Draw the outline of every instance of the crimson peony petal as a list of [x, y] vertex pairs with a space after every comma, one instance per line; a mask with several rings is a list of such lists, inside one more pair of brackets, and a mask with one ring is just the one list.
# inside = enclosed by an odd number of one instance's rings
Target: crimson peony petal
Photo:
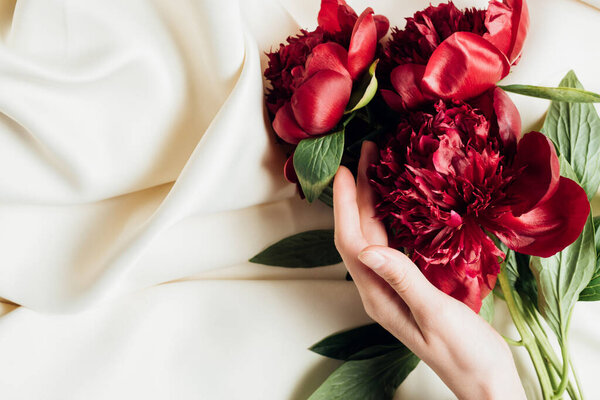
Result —
[[502, 141], [504, 154], [511, 162], [516, 152], [516, 146], [521, 134], [521, 120], [520, 115], [516, 107], [508, 95], [500, 87], [495, 87], [482, 95], [470, 101], [471, 104], [482, 111], [486, 118], [494, 123], [498, 130], [498, 134]]
[[468, 276], [462, 271], [456, 271], [450, 265], [446, 266], [431, 266], [423, 270], [423, 273], [432, 284], [445, 293], [464, 303], [474, 311], [479, 313], [482, 303], [482, 287], [477, 277], [472, 277]]
[[458, 100], [468, 99], [479, 95], [495, 86], [498, 81], [507, 75], [510, 69], [510, 65], [504, 54], [488, 41], [477, 35], [469, 32], [458, 32], [453, 34], [439, 45], [433, 53], [427, 65], [421, 85], [423, 90], [443, 99]]
[[[494, 287], [496, 281], [496, 277], [500, 270], [499, 261], [504, 258], [504, 254], [497, 248], [493, 242], [477, 224], [472, 221], [468, 221], [460, 227], [447, 245], [453, 247], [455, 256], [450, 262], [443, 264], [430, 264], [422, 267], [424, 275], [439, 289], [471, 307], [475, 312], [479, 311], [482, 299], [489, 294]], [[415, 262], [419, 265], [424, 263], [418, 255]]]
[[394, 110], [398, 112], [405, 111], [404, 104], [401, 97], [393, 91], [385, 89], [380, 89], [380, 93], [387, 105]]
[[298, 144], [303, 139], [310, 137], [310, 135], [301, 128], [296, 121], [290, 103], [288, 102], [278, 110], [272, 124], [273, 128], [278, 136], [285, 141], [291, 144]]
[[521, 253], [543, 257], [548, 257], [562, 250], [577, 239], [581, 233], [590, 212], [590, 206], [585, 191], [574, 181], [564, 177], [560, 177], [558, 188], [549, 199], [530, 211], [517, 217], [508, 212], [499, 217], [497, 222], [501, 229], [495, 231], [496, 236], [510, 248]]
[[348, 51], [348, 70], [353, 80], [355, 80], [360, 77], [373, 61], [375, 54], [377, 44], [378, 36], [377, 28], [373, 16], [373, 9], [367, 8], [359, 17], [354, 26]]
[[413, 109], [418, 107], [427, 101], [428, 99], [422, 92], [419, 85], [425, 72], [425, 66], [417, 64], [404, 64], [393, 69], [390, 75], [391, 82], [394, 88], [401, 99], [403, 109]]
[[374, 21], [376, 26], [377, 34], [377, 40], [379, 40], [383, 38], [387, 33], [389, 29], [389, 22], [388, 18], [382, 15], [374, 15]]
[[291, 106], [296, 120], [301, 128], [310, 135], [317, 135], [326, 133], [332, 129], [340, 121], [350, 97], [352, 86], [352, 81], [350, 78], [332, 70], [321, 70], [314, 74], [299, 87], [297, 89], [291, 99]]
[[350, 16], [356, 18], [357, 16], [354, 10], [350, 7], [347, 4], [344, 0], [321, 0], [321, 7], [318, 16], [318, 25], [327, 32], [334, 33], [341, 31], [342, 27], [340, 21], [340, 14]]
[[347, 51], [340, 44], [333, 42], [329, 42], [317, 45], [307, 59], [304, 75], [305, 80], [309, 78], [316, 73], [322, 70], [331, 70], [343, 75], [350, 77], [347, 69], [348, 55]]
[[299, 182], [293, 163], [293, 155], [294, 157], [293, 153], [287, 160], [284, 166], [284, 175], [287, 180], [291, 183], [297, 183]]
[[520, 56], [529, 27], [529, 16], [527, 4], [524, 0], [505, 0], [502, 2], [494, 0], [489, 3], [486, 14], [485, 25], [488, 31], [483, 37], [494, 45], [505, 54], [510, 63], [513, 64], [517, 62]]
[[518, 216], [532, 209], [538, 204], [544, 202], [553, 195], [558, 186], [560, 175], [560, 164], [553, 144], [546, 136], [541, 133], [533, 131], [524, 135], [518, 144], [516, 157], [513, 164], [516, 171], [515, 180], [510, 186], [507, 193], [512, 204], [511, 210], [514, 215]]
[[497, 87], [493, 89], [493, 106], [495, 113], [500, 136], [506, 149], [509, 153], [514, 151], [514, 148], [521, 135], [521, 120], [519, 111], [506, 92], [500, 88]]

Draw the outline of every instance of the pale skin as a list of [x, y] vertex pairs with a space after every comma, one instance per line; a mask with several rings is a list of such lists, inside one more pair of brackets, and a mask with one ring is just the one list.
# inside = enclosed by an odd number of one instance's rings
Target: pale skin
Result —
[[377, 160], [377, 150], [373, 142], [365, 142], [362, 149], [356, 185], [352, 174], [346, 167], [340, 167], [334, 181], [335, 242], [343, 260], [357, 287], [367, 314], [395, 336], [431, 367], [460, 400], [505, 399], [526, 399], [509, 347], [502, 337], [482, 318], [465, 305], [434, 287], [423, 275], [415, 264], [401, 252], [387, 246], [387, 235], [383, 223], [375, 218], [375, 195], [368, 182], [366, 175], [367, 166]]

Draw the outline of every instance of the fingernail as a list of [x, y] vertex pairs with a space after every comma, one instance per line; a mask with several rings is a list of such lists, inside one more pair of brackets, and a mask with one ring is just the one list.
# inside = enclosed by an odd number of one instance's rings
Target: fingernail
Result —
[[382, 266], [385, 262], [385, 258], [380, 254], [374, 251], [370, 250], [362, 252], [358, 255], [359, 260], [366, 265], [372, 269], [376, 269]]

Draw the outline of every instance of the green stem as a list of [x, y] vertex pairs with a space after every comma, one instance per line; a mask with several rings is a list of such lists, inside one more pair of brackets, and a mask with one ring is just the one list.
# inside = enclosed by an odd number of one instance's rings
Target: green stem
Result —
[[522, 342], [528, 352], [533, 364], [541, 386], [542, 394], [544, 399], [551, 399], [553, 392], [553, 387], [551, 382], [542, 357], [536, 341], [524, 319], [522, 312], [516, 303], [513, 292], [505, 272], [506, 267], [503, 264], [498, 278], [509, 312], [518, 331], [521, 337]]
[[[548, 361], [549, 363], [557, 373], [561, 372], [563, 369], [554, 350], [551, 345], [538, 317], [537, 311], [532, 304], [528, 302], [524, 306], [526, 313], [526, 319], [529, 323], [529, 326], [539, 345], [540, 350], [543, 355]], [[569, 382], [567, 390], [572, 400], [583, 400], [579, 386], [575, 391], [575, 385]], [[553, 382], [553, 387], [557, 387], [557, 384], [551, 375]], [[573, 371], [576, 382], [577, 381], [577, 377]]]
[[504, 335], [501, 335], [508, 344], [516, 347], [523, 346], [523, 341], [521, 340], [515, 340], [508, 337]]
[[553, 400], [561, 399], [563, 394], [566, 389], [569, 382], [569, 355], [568, 350], [567, 339], [563, 334], [563, 340], [560, 340], [561, 354], [563, 367], [561, 373], [561, 381], [559, 386], [555, 392], [554, 391]]
[[[571, 367], [571, 370], [575, 380], [579, 396], [578, 399], [583, 400], [584, 400], [584, 396], [582, 391], [582, 387], [577, 374], [575, 370], [574, 365], [570, 357], [569, 359], [569, 363]], [[571, 395], [570, 393], [571, 397], [574, 397]]]

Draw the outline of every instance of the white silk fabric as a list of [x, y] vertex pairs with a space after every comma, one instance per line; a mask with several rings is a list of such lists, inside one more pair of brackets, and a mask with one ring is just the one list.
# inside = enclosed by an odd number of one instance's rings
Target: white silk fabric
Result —
[[[270, 243], [293, 233], [332, 226], [331, 211], [322, 204], [307, 205], [282, 178], [284, 156], [275, 143], [263, 102], [264, 54], [302, 27], [315, 27], [319, 0], [3, 0], [0, 4], [0, 297], [5, 299], [0, 320], [0, 397], [4, 399], [304, 399], [340, 364], [308, 352], [307, 347], [332, 332], [369, 322], [353, 284], [344, 280], [344, 265], [308, 270], [289, 270], [250, 264], [246, 260]], [[573, 67], [587, 89], [600, 92], [600, 10], [576, 0], [529, 0], [531, 28], [522, 60], [505, 82], [554, 86]], [[588, 398], [600, 397], [593, 372], [600, 359], [600, 305], [580, 302], [572, 321], [571, 349]], [[414, 371], [397, 393], [397, 399], [452, 399], [452, 394], [423, 363]], [[389, 17], [393, 25], [403, 26], [403, 18], [428, 5], [426, 0], [348, 1], [359, 12], [368, 6]], [[549, 102], [513, 95], [527, 129], [538, 128]], [[515, 353], [529, 398], [540, 398], [526, 354]], [[496, 326], [511, 333], [505, 311], [499, 310]], [[485, 1], [462, 1], [457, 6], [485, 6]]]

